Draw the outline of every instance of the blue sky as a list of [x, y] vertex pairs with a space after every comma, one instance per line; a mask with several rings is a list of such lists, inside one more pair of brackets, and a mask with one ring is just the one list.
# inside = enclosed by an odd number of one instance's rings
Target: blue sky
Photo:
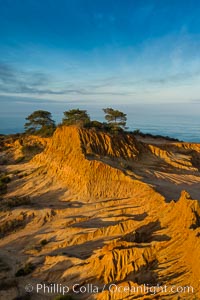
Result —
[[133, 105], [139, 103], [157, 103], [161, 104], [172, 103], [199, 103], [200, 90], [200, 2], [196, 0], [172, 0], [56, 0], [0, 0], [0, 100], [3, 111], [10, 113], [22, 109], [25, 105], [30, 111], [43, 104], [45, 108], [52, 104], [78, 107], [90, 105], [95, 105], [101, 107], [108, 106]]

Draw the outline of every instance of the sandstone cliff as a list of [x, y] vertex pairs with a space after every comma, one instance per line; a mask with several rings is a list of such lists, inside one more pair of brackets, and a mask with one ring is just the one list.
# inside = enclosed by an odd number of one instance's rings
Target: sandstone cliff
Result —
[[[2, 196], [0, 216], [0, 277], [2, 283], [0, 287], [0, 299], [23, 299], [27, 295], [24, 290], [25, 284], [32, 284], [34, 288], [28, 299], [55, 299], [55, 294], [45, 294], [42, 290], [36, 293], [36, 284], [42, 282], [47, 284], [56, 283], [67, 285], [74, 299], [97, 299], [101, 300], [138, 299], [200, 299], [199, 285], [200, 271], [200, 209], [199, 202], [200, 172], [200, 146], [196, 144], [163, 142], [149, 143], [136, 140], [132, 135], [111, 136], [105, 133], [73, 127], [62, 127], [57, 129], [52, 139], [44, 140], [45, 150], [26, 163], [2, 165], [1, 171], [6, 173], [12, 179], [8, 184], [8, 192]], [[72, 286], [77, 283], [84, 287], [92, 284], [98, 286], [98, 292], [74, 294]], [[2, 155], [18, 150], [22, 147], [22, 142], [14, 142]], [[140, 289], [145, 286], [157, 287], [156, 293]], [[191, 290], [183, 290], [179, 290], [189, 286]], [[112, 284], [115, 292], [109, 289]], [[161, 289], [167, 285], [166, 291]]]
[[90, 200], [96, 198], [119, 197], [129, 197], [135, 193], [151, 192], [151, 188], [142, 182], [132, 179], [126, 175], [120, 164], [127, 160], [137, 160], [140, 155], [141, 150], [146, 148], [132, 136], [112, 137], [107, 134], [79, 128], [75, 127], [60, 127], [55, 133], [53, 138], [47, 146], [44, 152], [34, 158], [33, 163], [43, 167], [50, 176], [61, 179], [68, 189], [74, 194]]

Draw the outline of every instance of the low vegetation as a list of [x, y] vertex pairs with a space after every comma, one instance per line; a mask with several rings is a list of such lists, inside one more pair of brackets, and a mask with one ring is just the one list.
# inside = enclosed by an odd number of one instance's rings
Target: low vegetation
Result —
[[180, 139], [169, 137], [170, 136], [155, 135], [148, 133], [144, 133], [139, 130], [141, 129], [137, 129], [132, 132], [135, 136], [140, 136], [146, 138], [150, 138], [163, 139], [176, 142], [183, 142], [179, 140]]
[[23, 171], [19, 170], [14, 170], [12, 173], [12, 174], [17, 175], [21, 173]]
[[22, 153], [25, 155], [23, 156], [31, 155], [29, 154], [35, 155], [39, 153], [40, 153], [43, 148], [38, 144], [36, 143], [32, 145], [27, 145], [27, 144], [22, 146]]
[[11, 219], [13, 220], [9, 220], [5, 222], [0, 225], [0, 237], [3, 237], [8, 234], [24, 226], [24, 220], [22, 219]]
[[7, 185], [11, 180], [11, 179], [8, 175], [4, 174], [1, 174], [0, 179], [0, 195], [2, 195], [7, 193]]
[[2, 175], [0, 179], [1, 181], [2, 182], [7, 184], [8, 183], [12, 180], [11, 179], [8, 175]]
[[17, 277], [25, 276], [33, 272], [35, 268], [35, 267], [32, 263], [28, 262], [30, 263], [26, 263], [24, 267], [20, 268], [15, 274], [16, 278]]
[[44, 148], [44, 147], [40, 141], [36, 141], [30, 140], [22, 139], [21, 138], [20, 143], [22, 146], [20, 150], [21, 150], [21, 155], [14, 161], [15, 163], [16, 164], [30, 160], [32, 157], [40, 153]]
[[9, 219], [2, 221], [1, 220], [0, 227], [0, 238], [1, 238], [7, 235], [25, 227], [27, 223], [31, 221], [35, 216], [34, 217], [34, 213], [30, 214], [28, 214], [25, 212], [20, 212], [20, 214], [14, 218], [13, 219]]
[[49, 241], [45, 239], [43, 239], [40, 243], [41, 246], [44, 246], [49, 243]]
[[2, 158], [1, 156], [0, 161], [0, 165], [7, 165], [8, 164], [8, 160], [6, 158]]
[[34, 246], [34, 249], [38, 251], [41, 251], [43, 247], [49, 243], [51, 241], [49, 241], [45, 239], [41, 240], [39, 244]]
[[15, 160], [16, 165], [17, 164], [23, 162], [25, 158], [25, 156], [21, 156], [19, 157]]
[[0, 181], [0, 195], [8, 193], [7, 192], [7, 184], [4, 183]]
[[6, 205], [10, 208], [11, 208], [24, 205], [29, 205], [31, 203], [30, 198], [29, 196], [20, 197], [16, 196], [11, 198], [7, 200], [6, 201]]
[[69, 295], [61, 295], [57, 296], [53, 299], [56, 300], [75, 300], [75, 298], [73, 296]]
[[[11, 145], [22, 136], [24, 135], [22, 134], [18, 134], [2, 135], [0, 133], [0, 152], [3, 152], [9, 149], [10, 149]], [[2, 160], [6, 160], [2, 155], [0, 162], [0, 164], [2, 164]]]

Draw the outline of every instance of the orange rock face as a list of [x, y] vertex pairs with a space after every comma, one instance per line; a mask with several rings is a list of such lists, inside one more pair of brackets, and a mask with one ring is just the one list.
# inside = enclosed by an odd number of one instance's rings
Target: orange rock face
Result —
[[[199, 285], [200, 275], [200, 172], [200, 144], [173, 143], [156, 140], [150, 142], [138, 141], [132, 134], [123, 134], [112, 136], [104, 132], [74, 127], [61, 127], [56, 130], [53, 137], [42, 142], [46, 148], [26, 163], [2, 165], [1, 172], [12, 178], [7, 187], [7, 193], [2, 195], [0, 218], [0, 277], [3, 282], [0, 293], [0, 299], [13, 299], [26, 296], [25, 286], [32, 284], [31, 299], [55, 299], [58, 294], [62, 294], [64, 286], [66, 294], [74, 299], [100, 299], [104, 300], [135, 299], [200, 299]], [[14, 146], [9, 148], [9, 155], [21, 146], [23, 142], [16, 141]], [[8, 150], [2, 154], [8, 155]]]

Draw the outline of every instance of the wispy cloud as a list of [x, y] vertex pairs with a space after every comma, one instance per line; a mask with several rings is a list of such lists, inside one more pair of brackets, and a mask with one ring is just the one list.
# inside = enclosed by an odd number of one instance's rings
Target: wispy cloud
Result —
[[166, 85], [167, 84], [172, 84], [176, 85], [181, 83], [182, 85], [186, 80], [187, 82], [189, 81], [200, 76], [200, 69], [199, 71], [189, 72], [182, 72], [174, 74], [163, 76], [162, 76], [158, 78], [147, 78], [146, 81], [147, 82], [154, 84]]
[[[23, 71], [18, 64], [6, 63], [0, 63], [0, 94], [15, 95], [31, 97], [55, 99], [55, 101], [69, 99], [79, 100], [83, 99], [84, 101], [93, 99], [97, 101], [107, 99], [115, 101], [127, 101], [127, 103], [141, 99], [158, 99], [158, 93], [161, 100], [167, 101], [165, 97], [181, 99], [181, 90], [182, 86], [188, 87], [194, 85], [196, 95], [199, 90], [197, 84], [200, 74], [200, 64], [197, 58], [186, 60], [185, 55], [186, 50], [184, 47], [185, 42], [179, 43], [178, 48], [182, 47], [185, 50], [178, 54], [180, 67], [174, 66], [173, 60], [170, 53], [162, 56], [161, 45], [166, 47], [167, 43], [173, 42], [169, 39], [150, 44], [147, 48], [143, 47], [142, 51], [136, 55], [135, 60], [131, 49], [125, 49], [121, 52], [116, 54], [110, 50], [106, 60], [104, 56], [100, 57], [98, 51], [92, 54], [84, 60], [78, 56], [58, 55], [58, 52], [54, 57], [53, 52], [46, 54], [47, 63], [41, 66], [38, 64], [22, 65]], [[189, 95], [190, 91], [187, 89], [183, 96]], [[157, 52], [159, 48], [160, 54], [156, 62]], [[45, 56], [43, 52], [40, 55]], [[130, 59], [124, 60], [125, 57]]]
[[5, 95], [0, 95], [0, 102], [2, 103], [6, 103], [11, 105], [15, 104], [19, 104], [36, 105], [47, 105], [56, 104], [54, 105], [61, 104], [67, 104], [65, 105], [74, 104], [80, 104], [80, 101], [70, 100], [63, 101], [61, 100], [57, 100], [55, 104], [55, 102], [48, 99], [39, 99], [32, 97], [11, 96]]
[[4, 63], [0, 63], [0, 92], [3, 93], [29, 94], [37, 94], [41, 95], [46, 94], [64, 94], [64, 91], [60, 90], [54, 90], [47, 88], [50, 82], [49, 76], [41, 72], [37, 72], [25, 71], [27, 72], [17, 70], [13, 67], [10, 65]]
[[3, 63], [0, 63], [0, 79], [1, 83], [6, 85], [11, 83], [15, 82], [16, 78], [15, 73], [14, 75], [14, 71], [11, 66]]
[[4, 63], [0, 63], [0, 93], [7, 94], [18, 94], [41, 95], [78, 95], [82, 96], [93, 95], [120, 95], [122, 96], [131, 94], [129, 93], [131, 92], [119, 91], [116, 88], [116, 91], [112, 90], [111, 86], [114, 84], [113, 78], [107, 78], [99, 80], [93, 81], [93, 84], [86, 82], [72, 82], [74, 83], [67, 82], [63, 82], [61, 88], [49, 88], [50, 85], [53, 86], [55, 81], [44, 73], [40, 72], [22, 71], [17, 70], [10, 65]]

